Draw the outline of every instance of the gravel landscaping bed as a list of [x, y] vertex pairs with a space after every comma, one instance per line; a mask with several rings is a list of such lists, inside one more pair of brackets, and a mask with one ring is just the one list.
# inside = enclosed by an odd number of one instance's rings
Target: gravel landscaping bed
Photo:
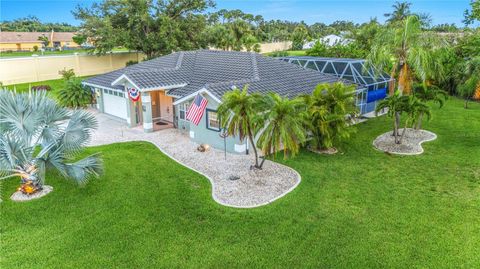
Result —
[[215, 201], [223, 205], [234, 207], [256, 207], [265, 205], [283, 196], [295, 188], [300, 182], [300, 175], [294, 170], [281, 164], [266, 160], [262, 170], [251, 170], [250, 167], [254, 162], [253, 154], [249, 155], [228, 153], [225, 161], [223, 151], [211, 148], [206, 152], [197, 151], [198, 144], [192, 142], [186, 134], [177, 129], [167, 129], [151, 133], [144, 133], [141, 128], [128, 129], [120, 125], [116, 127], [110, 122], [101, 122], [109, 120], [107, 115], [96, 114], [100, 127], [94, 134], [90, 145], [98, 145], [130, 141], [147, 141], [153, 143], [163, 152], [173, 159], [185, 166], [194, 170], [207, 177], [212, 184], [212, 195]]
[[25, 194], [21, 191], [17, 191], [11, 195], [10, 199], [17, 202], [29, 201], [31, 200], [40, 198], [46, 195], [52, 191], [53, 191], [53, 187], [48, 185], [44, 185], [42, 188], [42, 190], [36, 192], [30, 195], [26, 194]]
[[[392, 134], [392, 130], [379, 136], [373, 141], [373, 146], [378, 150], [394, 154], [405, 155], [417, 155], [423, 153], [424, 151], [421, 145], [424, 142], [435, 140], [437, 137], [434, 133], [424, 130], [418, 130], [407, 128], [402, 144], [396, 144], [394, 140], [394, 136]], [[399, 132], [402, 133], [403, 129], [400, 129]]]

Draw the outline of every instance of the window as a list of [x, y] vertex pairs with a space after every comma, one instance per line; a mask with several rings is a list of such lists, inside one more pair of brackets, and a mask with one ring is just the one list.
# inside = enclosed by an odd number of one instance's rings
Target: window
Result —
[[179, 118], [182, 120], [186, 120], [186, 113], [190, 105], [190, 103], [189, 102], [185, 102], [179, 105]]
[[213, 130], [216, 131], [220, 131], [220, 123], [218, 117], [217, 111], [208, 109], [206, 109], [206, 119], [207, 129]]

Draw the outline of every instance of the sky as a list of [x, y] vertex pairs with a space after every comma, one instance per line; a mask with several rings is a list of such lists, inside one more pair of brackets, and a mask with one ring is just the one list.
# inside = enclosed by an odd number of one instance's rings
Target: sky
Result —
[[[350, 0], [344, 1], [336, 0], [216, 0], [216, 9], [240, 9], [247, 13], [262, 15], [266, 20], [277, 19], [295, 21], [305, 21], [308, 25], [317, 22], [330, 23], [337, 20], [349, 20], [358, 23], [367, 22], [370, 18], [377, 17], [379, 21], [384, 22], [383, 14], [391, 11], [394, 1], [378, 0]], [[43, 22], [66, 22], [78, 26], [80, 22], [75, 20], [71, 12], [77, 5], [89, 6], [96, 0], [49, 0], [45, 1], [37, 0], [0, 0], [0, 21], [11, 20], [31, 15], [37, 16]], [[463, 13], [469, 6], [470, 0], [410, 0], [413, 12], [423, 12], [431, 14], [433, 20], [433, 24], [452, 23], [462, 26]]]

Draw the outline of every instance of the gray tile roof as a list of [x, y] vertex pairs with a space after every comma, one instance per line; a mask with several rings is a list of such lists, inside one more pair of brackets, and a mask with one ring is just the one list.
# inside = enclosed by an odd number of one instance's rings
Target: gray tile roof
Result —
[[308, 69], [270, 57], [266, 57], [256, 53], [244, 52], [199, 50], [174, 53], [108, 73], [90, 78], [84, 81], [88, 84], [109, 88], [122, 88], [118, 86], [111, 86], [112, 82], [124, 74], [139, 87], [143, 89], [185, 84], [186, 86], [169, 90], [168, 94], [180, 98], [193, 93], [203, 88], [207, 89], [220, 100], [225, 92], [231, 90], [232, 86], [240, 88], [248, 84], [250, 91], [265, 93], [273, 91], [285, 96], [291, 97], [311, 92], [318, 83], [330, 83], [341, 81], [347, 84], [352, 84], [352, 82], [340, 79], [335, 76]]

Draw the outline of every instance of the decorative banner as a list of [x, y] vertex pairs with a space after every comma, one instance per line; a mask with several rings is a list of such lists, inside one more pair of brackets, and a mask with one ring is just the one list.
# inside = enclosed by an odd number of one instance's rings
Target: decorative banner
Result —
[[140, 97], [140, 93], [138, 89], [132, 88], [128, 88], [128, 95], [131, 100], [135, 102], [137, 102], [138, 101]]

